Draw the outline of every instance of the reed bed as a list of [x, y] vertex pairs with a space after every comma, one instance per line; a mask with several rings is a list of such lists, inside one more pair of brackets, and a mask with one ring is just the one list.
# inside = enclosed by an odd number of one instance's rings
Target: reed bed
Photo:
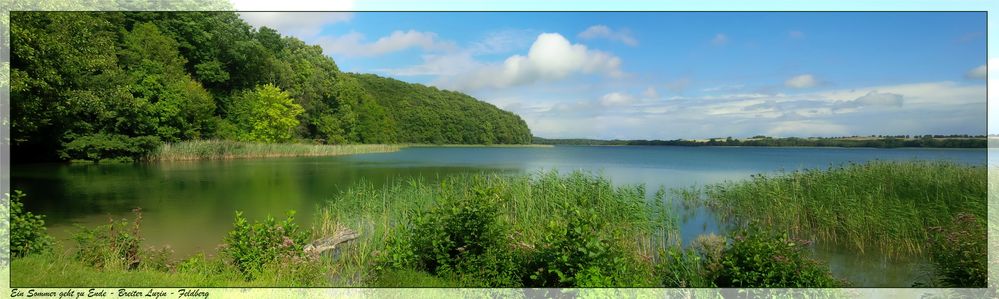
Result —
[[929, 228], [946, 225], [959, 213], [969, 213], [979, 217], [986, 217], [987, 171], [985, 167], [937, 161], [917, 161], [895, 162], [875, 161], [861, 164], [851, 163], [826, 169], [812, 169], [774, 175], [755, 175], [748, 181], [724, 183], [712, 186], [706, 190], [706, 201], [730, 221], [737, 223], [753, 222], [787, 232], [797, 237], [813, 239], [829, 245], [852, 247], [860, 252], [877, 251], [892, 257], [922, 254], [930, 236]]
[[385, 242], [418, 211], [422, 211], [447, 198], [470, 197], [483, 190], [495, 192], [500, 208], [500, 220], [513, 228], [513, 233], [507, 237], [512, 246], [525, 248], [537, 245], [543, 237], [542, 233], [552, 221], [564, 221], [559, 216], [574, 208], [598, 213], [603, 226], [621, 232], [619, 242], [638, 256], [650, 257], [670, 242], [676, 242], [677, 230], [676, 222], [662, 195], [651, 201], [646, 199], [644, 185], [613, 187], [607, 179], [581, 172], [561, 175], [556, 172], [545, 172], [532, 175], [474, 174], [454, 176], [436, 180], [441, 183], [430, 183], [422, 179], [399, 181], [377, 188], [367, 183], [358, 184], [333, 198], [322, 210], [316, 225], [320, 227], [346, 226], [359, 232], [361, 237], [343, 250], [342, 262], [334, 270], [334, 285], [354, 285], [363, 280], [375, 258], [384, 252]]
[[369, 153], [392, 152], [400, 150], [403, 146], [398, 145], [372, 144], [325, 145], [319, 144], [281, 143], [268, 144], [220, 140], [193, 140], [168, 144], [164, 144], [151, 160], [164, 161], [207, 160], [221, 160], [251, 158], [294, 157], [327, 156], [347, 155]]

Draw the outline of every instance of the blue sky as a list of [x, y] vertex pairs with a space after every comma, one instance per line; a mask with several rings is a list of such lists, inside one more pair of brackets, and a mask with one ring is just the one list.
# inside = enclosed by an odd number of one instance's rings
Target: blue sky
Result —
[[317, 13], [240, 13], [250, 24], [271, 27], [322, 47], [344, 71], [370, 73], [464, 92], [522, 116], [537, 136], [559, 138], [689, 139], [732, 136], [831, 136], [885, 134], [984, 134], [986, 130], [985, 13], [821, 13], [817, 12], [741, 13], [648, 12], [522, 13], [389, 13], [385, 12]]

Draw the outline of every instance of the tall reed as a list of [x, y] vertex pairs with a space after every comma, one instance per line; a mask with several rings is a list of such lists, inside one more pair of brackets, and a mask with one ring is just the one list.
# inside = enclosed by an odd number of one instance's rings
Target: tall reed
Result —
[[748, 181], [723, 183], [709, 187], [706, 192], [708, 202], [730, 220], [758, 222], [763, 225], [786, 231], [798, 237], [809, 238], [838, 246], [847, 246], [862, 252], [875, 250], [891, 256], [921, 254], [929, 237], [928, 228], [945, 225], [957, 214], [962, 212], [984, 217], [986, 213], [986, 167], [938, 161], [934, 162], [922, 161], [892, 162], [876, 161], [861, 164], [851, 163], [826, 169], [812, 169], [774, 175], [755, 175]]

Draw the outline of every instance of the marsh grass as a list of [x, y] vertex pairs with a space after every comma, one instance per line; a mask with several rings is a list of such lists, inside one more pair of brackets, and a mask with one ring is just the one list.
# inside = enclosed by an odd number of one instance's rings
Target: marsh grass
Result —
[[644, 185], [615, 187], [605, 178], [580, 172], [564, 175], [553, 171], [529, 175], [476, 174], [453, 176], [437, 180], [441, 183], [430, 183], [421, 179], [399, 181], [377, 188], [367, 183], [358, 184], [330, 200], [319, 216], [318, 227], [346, 226], [358, 231], [362, 237], [343, 248], [340, 261], [333, 269], [333, 285], [355, 285], [362, 281], [376, 281], [377, 285], [399, 286], [400, 282], [387, 281], [385, 277], [394, 277], [391, 271], [379, 278], [372, 271], [377, 261], [385, 258], [387, 241], [395, 236], [421, 211], [456, 198], [470, 198], [482, 190], [489, 190], [499, 207], [498, 221], [511, 228], [503, 241], [516, 250], [533, 250], [541, 246], [546, 235], [546, 227], [567, 221], [567, 211], [578, 209], [596, 213], [601, 227], [614, 234], [614, 242], [639, 259], [650, 263], [659, 249], [676, 240], [677, 228], [662, 191], [654, 200], [646, 200]]
[[152, 156], [151, 160], [160, 161], [209, 160], [219, 160], [251, 158], [292, 157], [327, 156], [331, 156], [370, 153], [391, 152], [397, 151], [404, 146], [398, 145], [372, 144], [357, 144], [335, 145], [291, 143], [255, 143], [221, 140], [194, 140], [162, 145], [157, 153]]
[[878, 251], [890, 257], [917, 255], [922, 254], [930, 236], [928, 229], [949, 223], [957, 213], [969, 213], [984, 219], [986, 211], [986, 168], [947, 162], [914, 161], [900, 162], [875, 161], [862, 164], [852, 163], [823, 170], [815, 169], [772, 175], [755, 175], [748, 181], [724, 183], [712, 186], [706, 190], [706, 202], [733, 223], [756, 222], [761, 225], [788, 232], [794, 236], [852, 248], [859, 252]]

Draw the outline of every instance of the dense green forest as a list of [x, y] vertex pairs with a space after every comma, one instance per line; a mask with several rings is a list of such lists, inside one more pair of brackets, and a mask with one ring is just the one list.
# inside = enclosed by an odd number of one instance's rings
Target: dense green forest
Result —
[[526, 123], [517, 116], [463, 94], [370, 75], [341, 73], [333, 59], [323, 54], [323, 49], [265, 27], [253, 28], [232, 12], [11, 12], [11, 106], [12, 152], [19, 162], [79, 159], [98, 150], [105, 155], [143, 159], [163, 143], [210, 138], [257, 142], [364, 143], [530, 143], [531, 135]]
[[777, 138], [762, 136], [757, 136], [749, 139], [715, 138], [704, 141], [677, 139], [673, 140], [610, 140], [588, 139], [548, 139], [534, 136], [532, 143], [537, 144], [562, 145], [641, 145], [664, 146], [778, 146], [825, 147], [862, 147], [885, 148], [913, 147], [954, 148], [983, 148], [987, 146], [986, 136], [952, 135], [918, 135], [916, 136], [873, 136], [868, 138], [852, 137], [806, 138], [789, 137], [785, 138]]

